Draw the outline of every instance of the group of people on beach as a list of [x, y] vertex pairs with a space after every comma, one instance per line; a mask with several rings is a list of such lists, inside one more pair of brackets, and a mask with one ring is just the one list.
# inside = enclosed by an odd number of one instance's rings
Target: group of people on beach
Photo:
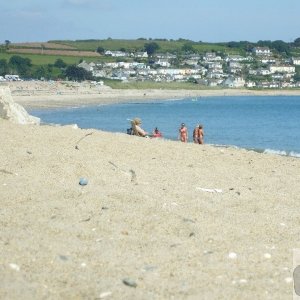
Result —
[[[199, 144], [204, 144], [204, 134], [203, 125], [201, 124], [197, 124], [193, 131], [193, 139], [194, 143]], [[188, 130], [185, 124], [183, 123], [182, 123], [179, 129], [178, 139], [182, 142], [188, 142]]]
[[[142, 122], [140, 118], [134, 118], [131, 122], [131, 128], [127, 130], [127, 133], [133, 135], [144, 137], [161, 138], [163, 134], [159, 131], [157, 127], [155, 128], [151, 134], [142, 129], [141, 124]], [[193, 131], [193, 139], [194, 143], [199, 144], [204, 144], [204, 134], [203, 125], [199, 124], [197, 124]], [[182, 142], [188, 142], [188, 130], [185, 124], [183, 123], [182, 122], [178, 132], [178, 139]]]

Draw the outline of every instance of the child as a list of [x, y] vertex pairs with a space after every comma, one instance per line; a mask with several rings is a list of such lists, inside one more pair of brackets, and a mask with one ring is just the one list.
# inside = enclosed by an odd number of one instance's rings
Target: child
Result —
[[157, 127], [156, 127], [153, 132], [152, 137], [157, 138], [158, 137], [162, 137], [162, 133], [159, 131]]

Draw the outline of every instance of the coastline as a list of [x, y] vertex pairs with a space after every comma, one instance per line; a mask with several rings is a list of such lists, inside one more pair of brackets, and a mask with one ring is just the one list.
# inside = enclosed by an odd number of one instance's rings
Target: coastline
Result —
[[222, 96], [274, 96], [278, 95], [295, 96], [300, 96], [300, 90], [263, 90], [233, 89], [227, 89], [215, 90], [211, 89], [195, 90], [173, 90], [151, 89], [142, 90], [128, 89], [112, 89], [106, 86], [97, 86], [87, 83], [57, 82], [11, 82], [7, 84], [10, 88], [14, 101], [22, 105], [27, 109], [34, 108], [54, 108], [75, 106], [86, 105], [109, 104], [140, 101], [149, 101], [172, 100], [197, 97]]

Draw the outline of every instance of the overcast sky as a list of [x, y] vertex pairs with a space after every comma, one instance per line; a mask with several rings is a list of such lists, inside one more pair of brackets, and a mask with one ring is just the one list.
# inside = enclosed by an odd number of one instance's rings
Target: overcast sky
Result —
[[57, 39], [105, 39], [109, 37], [116, 39], [159, 38], [175, 39], [183, 38], [195, 41], [212, 42], [245, 41], [255, 42], [259, 40], [282, 40], [290, 43], [300, 36], [300, 0], [253, 0], [249, 1], [241, 0], [125, 0], [0, 0], [0, 44], [9, 39], [12, 42], [32, 42], [37, 41], [42, 42]]

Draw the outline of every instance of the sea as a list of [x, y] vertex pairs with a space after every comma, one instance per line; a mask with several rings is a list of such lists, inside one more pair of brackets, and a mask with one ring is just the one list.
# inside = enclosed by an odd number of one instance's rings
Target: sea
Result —
[[205, 143], [220, 146], [238, 147], [265, 153], [272, 153], [289, 156], [300, 157], [300, 96], [223, 96], [209, 97], [188, 98], [179, 100], [157, 100], [150, 102], [135, 102], [107, 105], [85, 106], [54, 109], [31, 109], [29, 113], [40, 118], [43, 124], [57, 124], [61, 125], [76, 124], [81, 128], [92, 128], [112, 132], [118, 132], [125, 133], [130, 126], [130, 120], [136, 117], [142, 118], [142, 128], [151, 133], [156, 126], [162, 132], [165, 139], [177, 140], [180, 124], [185, 123], [189, 133], [189, 141], [192, 142], [192, 132], [197, 124], [202, 124], [205, 132]]

